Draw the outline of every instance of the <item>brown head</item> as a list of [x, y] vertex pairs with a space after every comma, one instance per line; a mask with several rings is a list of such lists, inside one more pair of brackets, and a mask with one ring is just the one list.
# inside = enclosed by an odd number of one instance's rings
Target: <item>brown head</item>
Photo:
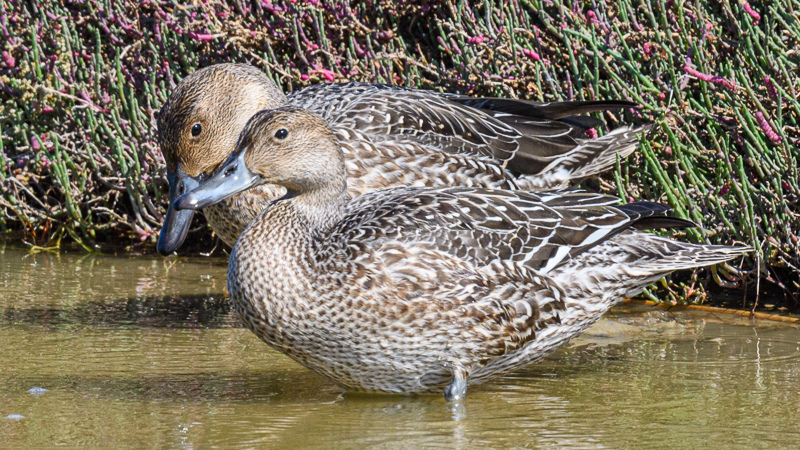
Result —
[[193, 178], [203, 173], [210, 173], [228, 157], [234, 148], [241, 132], [248, 120], [258, 111], [277, 108], [287, 104], [286, 97], [273, 81], [257, 68], [243, 64], [219, 64], [200, 69], [183, 79], [160, 110], [157, 121], [159, 143], [170, 173], [180, 169]]
[[243, 131], [235, 150], [217, 173], [198, 188], [178, 199], [174, 205], [179, 209], [201, 209], [212, 205], [230, 196], [257, 185], [268, 183], [283, 186], [287, 189], [289, 195], [305, 205], [324, 207], [329, 204], [336, 204], [346, 202], [346, 172], [343, 154], [337, 140], [327, 123], [320, 117], [304, 109], [295, 107], [285, 107], [277, 109], [263, 111], [254, 115]]
[[[233, 150], [240, 134], [248, 120], [258, 111], [281, 107], [287, 103], [287, 99], [273, 81], [257, 68], [243, 64], [220, 64], [201, 69], [183, 79], [160, 110], [157, 121], [159, 146], [166, 161], [170, 191], [170, 201], [198, 186], [200, 181], [209, 176], [223, 163]], [[193, 215], [191, 211], [177, 212], [170, 206], [157, 246], [160, 253], [169, 254], [183, 243]]]

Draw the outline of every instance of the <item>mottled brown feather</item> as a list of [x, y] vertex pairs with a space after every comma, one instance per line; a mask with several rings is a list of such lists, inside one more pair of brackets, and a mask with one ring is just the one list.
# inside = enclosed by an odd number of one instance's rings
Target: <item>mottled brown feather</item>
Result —
[[[565, 187], [573, 180], [590, 176], [605, 170], [615, 164], [617, 152], [623, 157], [635, 149], [641, 129], [619, 129], [615, 135], [595, 140], [580, 139], [585, 126], [574, 118], [575, 114], [630, 106], [630, 103], [575, 102], [539, 104], [534, 102], [511, 99], [472, 105], [463, 97], [391, 86], [361, 83], [325, 84], [309, 87], [285, 96], [267, 76], [254, 67], [241, 64], [220, 64], [202, 69], [188, 76], [179, 84], [161, 110], [158, 120], [159, 142], [170, 172], [181, 171], [193, 177], [212, 174], [231, 152], [246, 121], [258, 111], [288, 105], [304, 107], [326, 119], [345, 153], [351, 198], [378, 189], [401, 186], [433, 187], [454, 186], [536, 190]], [[232, 245], [243, 229], [263, 207], [286, 193], [279, 186], [262, 186], [207, 208], [204, 212], [213, 229], [227, 245]], [[196, 123], [201, 124], [203, 132], [194, 138], [189, 130]]]
[[[538, 360], [585, 329], [622, 296], [635, 293], [672, 270], [699, 266], [732, 259], [748, 249], [680, 243], [636, 230], [635, 224], [663, 213], [669, 208], [648, 201], [618, 206], [614, 197], [578, 192], [531, 193], [473, 188], [398, 188], [373, 192], [348, 201], [345, 192], [345, 161], [324, 120], [303, 109], [288, 107], [256, 114], [246, 128], [248, 146], [243, 156], [248, 168], [264, 182], [285, 185], [293, 194], [261, 212], [242, 234], [231, 255], [228, 279], [232, 302], [248, 327], [268, 344], [348, 389], [405, 393], [442, 392], [457, 374], [474, 384]], [[279, 128], [287, 129], [289, 137], [278, 142], [270, 136]]]

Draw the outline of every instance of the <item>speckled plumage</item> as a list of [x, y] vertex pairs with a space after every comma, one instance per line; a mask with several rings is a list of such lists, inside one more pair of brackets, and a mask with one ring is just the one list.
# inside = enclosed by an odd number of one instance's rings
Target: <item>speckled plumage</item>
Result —
[[[685, 244], [638, 230], [644, 227], [686, 226], [688, 222], [660, 216], [668, 207], [648, 201], [619, 206], [615, 197], [581, 192], [556, 191], [539, 193], [471, 188], [398, 188], [373, 192], [347, 200], [345, 160], [334, 136], [322, 119], [295, 107], [257, 113], [245, 129], [236, 152], [213, 178], [178, 202], [181, 208], [224, 193], [228, 168], [246, 166], [256, 183], [275, 183], [287, 187], [289, 195], [261, 212], [243, 233], [234, 248], [229, 263], [228, 286], [233, 304], [249, 329], [273, 347], [348, 389], [401, 393], [451, 392], [456, 382], [478, 383], [538, 360], [585, 329], [617, 301], [634, 294], [671, 271], [722, 262], [742, 254], [747, 248]], [[278, 139], [278, 130], [288, 130], [288, 138]]]
[[[254, 67], [237, 64], [220, 64], [200, 70], [184, 79], [161, 110], [158, 121], [159, 141], [170, 171], [182, 170], [193, 177], [210, 175], [230, 153], [245, 122], [258, 111], [288, 105], [303, 107], [321, 116], [332, 129], [345, 154], [350, 198], [377, 189], [401, 186], [428, 187], [458, 186], [534, 190], [562, 188], [574, 181], [608, 170], [615, 162], [617, 153], [623, 158], [634, 151], [638, 143], [637, 137], [645, 128], [620, 128], [596, 140], [582, 139], [585, 130], [603, 124], [599, 120], [577, 114], [634, 106], [627, 102], [573, 102], [545, 103], [508, 99], [484, 99], [366, 83], [324, 84], [313, 86], [284, 96], [269, 78]], [[225, 243], [232, 246], [241, 231], [264, 206], [283, 195], [283, 188], [263, 186], [232, 197], [203, 211], [210, 224]], [[195, 122], [203, 125], [203, 134], [193, 138], [188, 131]]]

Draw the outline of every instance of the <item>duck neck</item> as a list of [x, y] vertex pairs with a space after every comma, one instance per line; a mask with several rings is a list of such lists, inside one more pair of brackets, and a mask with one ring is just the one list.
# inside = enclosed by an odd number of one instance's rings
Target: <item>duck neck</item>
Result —
[[297, 215], [306, 222], [313, 233], [325, 232], [342, 219], [348, 199], [347, 195], [345, 178], [343, 177], [323, 183], [310, 189], [297, 190], [289, 187], [285, 199], [290, 199]]

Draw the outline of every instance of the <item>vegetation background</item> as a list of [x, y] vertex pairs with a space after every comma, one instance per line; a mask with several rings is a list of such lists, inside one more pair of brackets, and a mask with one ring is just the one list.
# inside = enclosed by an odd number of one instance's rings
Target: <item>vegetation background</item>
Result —
[[[757, 2], [692, 0], [544, 0], [422, 1], [217, 0], [175, 1], [88, 0], [39, 2], [0, 0], [0, 228], [33, 245], [58, 245], [64, 236], [90, 251], [127, 245], [139, 249], [153, 249], [166, 204], [167, 189], [162, 158], [154, 141], [154, 115], [180, 79], [200, 67], [221, 62], [246, 62], [260, 67], [288, 92], [315, 83], [354, 80], [394, 84], [474, 95], [514, 97], [538, 100], [631, 99], [644, 107], [604, 117], [611, 128], [626, 123], [654, 123], [639, 153], [619, 163], [616, 171], [588, 186], [620, 195], [624, 200], [655, 200], [671, 204], [675, 214], [702, 225], [680, 237], [698, 242], [747, 244], [758, 250], [743, 266], [750, 279], [767, 280], [790, 296], [800, 289], [798, 152], [800, 0], [781, 0]], [[695, 277], [668, 288], [672, 298], [702, 299], [704, 280]], [[199, 227], [193, 237], [205, 251], [213, 247], [207, 227]], [[708, 275], [725, 285], [732, 271], [721, 268]]]

